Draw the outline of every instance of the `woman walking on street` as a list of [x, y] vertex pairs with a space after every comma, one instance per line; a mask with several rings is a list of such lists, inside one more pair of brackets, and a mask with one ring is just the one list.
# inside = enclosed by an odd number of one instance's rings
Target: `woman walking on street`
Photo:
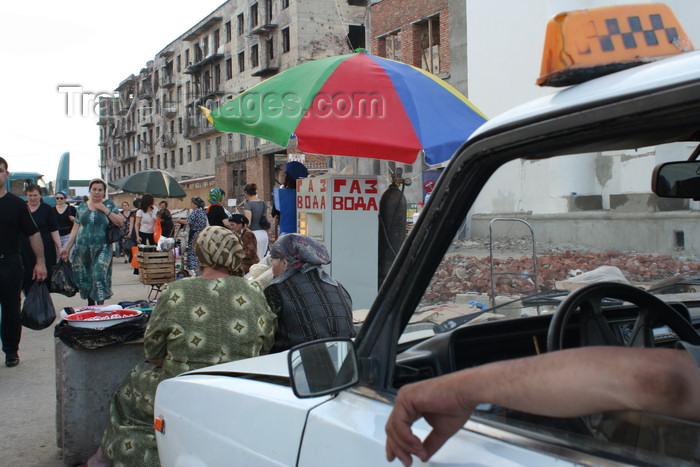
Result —
[[[44, 252], [44, 256], [48, 278], [50, 278], [53, 266], [57, 263], [57, 250], [61, 245], [56, 218], [55, 211], [48, 205], [42, 202], [41, 188], [35, 184], [29, 184], [24, 191], [27, 198], [27, 206], [35, 223], [39, 229], [42, 241]], [[34, 282], [32, 278], [33, 265], [37, 262], [27, 237], [21, 237], [21, 249], [24, 266], [24, 272], [23, 289], [26, 296], [31, 286]]]
[[143, 244], [156, 245], [154, 238], [154, 234], [157, 211], [154, 205], [154, 197], [149, 193], [145, 193], [141, 199], [141, 208], [137, 211], [136, 216], [135, 231], [136, 229], [136, 239], [138, 244]]
[[249, 222], [250, 229], [255, 234], [257, 241], [257, 249], [258, 257], [262, 259], [267, 252], [269, 237], [266, 229], [269, 228], [269, 221], [266, 227], [260, 224], [263, 218], [267, 219], [266, 214], [267, 207], [265, 202], [258, 197], [256, 184], [247, 184], [244, 188], [244, 193], [246, 200], [244, 207], [244, 214]]
[[76, 208], [66, 203], [67, 195], [64, 191], [58, 191], [55, 196], [56, 202], [55, 210], [61, 247], [64, 246], [68, 239], [73, 226], [76, 213]]
[[92, 179], [89, 184], [90, 195], [87, 201], [82, 203], [78, 206], [74, 226], [68, 240], [60, 252], [61, 258], [68, 258], [71, 247], [76, 246], [73, 255], [73, 275], [80, 291], [81, 298], [87, 299], [88, 305], [103, 304], [104, 300], [112, 296], [111, 284], [112, 264], [113, 255], [111, 246], [106, 239], [106, 230], [109, 222], [121, 227], [124, 221], [122, 216], [113, 201], [105, 198], [107, 187], [106, 183], [100, 179]]
[[207, 215], [204, 209], [205, 204], [201, 197], [193, 197], [191, 200], [191, 211], [187, 219], [174, 219], [174, 222], [183, 225], [189, 225], [188, 244], [188, 250], [186, 261], [186, 270], [199, 270], [199, 264], [196, 256], [194, 252], [194, 244], [199, 233], [207, 226]]

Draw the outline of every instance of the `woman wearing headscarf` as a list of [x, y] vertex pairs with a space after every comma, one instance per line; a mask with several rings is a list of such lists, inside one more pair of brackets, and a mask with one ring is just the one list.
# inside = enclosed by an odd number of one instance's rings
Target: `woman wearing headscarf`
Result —
[[144, 348], [147, 361], [136, 366], [125, 379], [112, 398], [110, 413], [99, 451], [89, 460], [89, 465], [159, 466], [159, 462], [153, 422], [153, 403], [157, 386], [162, 381], [187, 371], [231, 361], [258, 356], [269, 351], [273, 343], [276, 326], [276, 317], [269, 309], [264, 296], [257, 285], [241, 277], [242, 248], [238, 239], [231, 231], [222, 227], [208, 227], [199, 234], [195, 243], [195, 251], [201, 267], [201, 276], [183, 279], [167, 284], [159, 298], [150, 318], [144, 337]]
[[187, 219], [174, 219], [174, 222], [183, 225], [189, 225], [188, 244], [186, 263], [186, 270], [196, 270], [200, 267], [196, 256], [194, 252], [194, 247], [195, 241], [200, 232], [207, 226], [207, 215], [204, 209], [205, 203], [201, 197], [191, 197], [191, 211]]
[[281, 237], [271, 246], [270, 261], [274, 277], [263, 290], [272, 310], [278, 316], [278, 329], [272, 351], [278, 352], [307, 341], [329, 337], [354, 337], [352, 310], [352, 302], [347, 290], [320, 267], [331, 262], [326, 247], [306, 235], [296, 234], [288, 234]]
[[259, 262], [260, 260], [257, 253], [257, 240], [254, 234], [246, 227], [248, 223], [248, 219], [241, 214], [236, 213], [231, 216], [229, 220], [232, 229], [240, 240], [243, 247], [244, 257], [242, 267], [244, 274], [248, 274], [251, 266]]
[[224, 193], [220, 188], [214, 188], [209, 192], [208, 199], [210, 205], [207, 209], [207, 217], [210, 226], [218, 226], [225, 227], [230, 229], [230, 225], [228, 221], [228, 215], [221, 204], [223, 199]]
[[246, 200], [244, 207], [244, 214], [249, 221], [250, 229], [255, 235], [257, 240], [258, 254], [259, 258], [263, 258], [267, 252], [269, 239], [267, 230], [270, 226], [268, 221], [267, 227], [263, 227], [262, 222], [262, 218], [266, 216], [267, 207], [265, 201], [260, 199], [257, 194], [257, 188], [256, 184], [248, 184], [244, 186], [244, 193]]
[[88, 305], [103, 304], [104, 300], [112, 296], [111, 283], [113, 254], [111, 246], [106, 239], [106, 228], [110, 222], [121, 227], [124, 221], [115, 203], [109, 199], [105, 199], [107, 185], [102, 179], [94, 179], [89, 182], [89, 197], [87, 201], [80, 204], [77, 209], [74, 226], [67, 241], [59, 253], [62, 258], [68, 258], [71, 248], [76, 245], [72, 255], [73, 269], [73, 276], [80, 291], [81, 298], [87, 299]]

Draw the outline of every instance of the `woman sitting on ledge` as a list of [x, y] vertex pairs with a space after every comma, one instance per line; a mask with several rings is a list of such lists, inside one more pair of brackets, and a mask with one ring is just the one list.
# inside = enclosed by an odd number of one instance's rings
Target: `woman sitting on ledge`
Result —
[[105, 429], [100, 448], [84, 466], [159, 466], [159, 461], [153, 423], [153, 407], [157, 385], [162, 381], [187, 371], [231, 361], [258, 356], [271, 350], [276, 329], [276, 317], [270, 310], [262, 292], [257, 285], [241, 277], [242, 248], [236, 235], [228, 229], [219, 226], [205, 228], [196, 239], [195, 250], [202, 272], [201, 276], [179, 280], [168, 284], [159, 298], [150, 318], [144, 338], [144, 348], [147, 361], [136, 366], [126, 378], [113, 397], [110, 406], [110, 416]]

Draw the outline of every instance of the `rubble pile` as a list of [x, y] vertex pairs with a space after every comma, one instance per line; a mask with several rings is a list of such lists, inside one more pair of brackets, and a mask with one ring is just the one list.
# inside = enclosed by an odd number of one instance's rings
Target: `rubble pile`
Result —
[[[660, 255], [614, 252], [578, 252], [567, 250], [561, 253], [554, 252], [537, 256], [537, 282], [540, 290], [555, 289], [555, 281], [560, 281], [605, 265], [614, 266], [620, 269], [627, 280], [633, 283], [647, 283], [678, 275], [685, 277], [693, 277], [700, 274], [700, 262], [677, 259], [670, 254]], [[448, 301], [456, 295], [471, 292], [491, 294], [491, 269], [489, 257], [468, 256], [458, 253], [446, 256], [434, 277], [423, 299], [422, 304], [431, 304]], [[535, 293], [535, 289], [533, 280], [534, 268], [531, 256], [522, 256], [518, 258], [494, 259], [494, 273], [510, 273], [494, 275], [496, 293], [506, 295]]]

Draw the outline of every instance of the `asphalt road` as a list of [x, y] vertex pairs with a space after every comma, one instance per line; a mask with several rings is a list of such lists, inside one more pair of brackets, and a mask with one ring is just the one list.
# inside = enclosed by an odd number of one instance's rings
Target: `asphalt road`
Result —
[[[44, 330], [34, 331], [24, 327], [19, 351], [20, 361], [19, 367], [8, 368], [0, 361], [0, 466], [55, 467], [64, 465], [61, 454], [56, 444], [55, 412], [56, 406], [54, 340], [53, 325]], [[146, 299], [151, 288], [138, 282], [138, 276], [132, 274], [133, 269], [121, 258], [114, 258], [112, 282], [113, 296], [106, 304], [117, 303], [121, 301], [137, 301]], [[59, 294], [52, 294], [52, 298], [57, 314], [66, 306], [78, 307], [88, 304], [78, 296], [69, 298]]]

